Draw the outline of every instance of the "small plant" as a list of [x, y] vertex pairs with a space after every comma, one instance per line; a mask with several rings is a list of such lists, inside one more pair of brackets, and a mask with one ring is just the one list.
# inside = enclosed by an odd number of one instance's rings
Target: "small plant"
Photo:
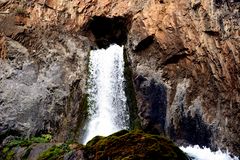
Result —
[[44, 134], [39, 137], [32, 137], [30, 140], [34, 143], [46, 143], [51, 141], [52, 137], [52, 135], [48, 134]]
[[25, 16], [26, 14], [26, 12], [24, 8], [20, 7], [19, 6], [16, 10], [16, 15], [18, 15]]
[[13, 157], [15, 153], [13, 152], [15, 151], [12, 151], [8, 152], [8, 153], [6, 157], [6, 160], [12, 160]]

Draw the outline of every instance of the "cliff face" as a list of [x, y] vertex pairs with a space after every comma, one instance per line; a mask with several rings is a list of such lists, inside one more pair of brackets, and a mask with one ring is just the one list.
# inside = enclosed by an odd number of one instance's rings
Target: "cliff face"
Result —
[[[163, 132], [180, 144], [198, 144], [218, 148], [226, 148], [238, 155], [240, 154], [240, 130], [239, 126], [240, 114], [240, 21], [239, 9], [240, 5], [238, 1], [206, 0], [181, 0], [177, 1], [171, 0], [127, 0], [116, 1], [104, 0], [100, 1], [94, 0], [79, 1], [75, 0], [42, 0], [18, 2], [6, 0], [0, 0], [0, 30], [2, 34], [0, 44], [1, 61], [0, 102], [0, 132], [20, 131], [25, 134], [34, 134], [33, 128], [40, 132], [63, 128], [67, 131], [69, 122], [74, 118], [72, 129], [76, 129], [81, 118], [76, 114], [82, 112], [81, 105], [83, 101], [84, 87], [86, 78], [87, 54], [91, 46], [97, 46], [105, 47], [110, 43], [116, 42], [120, 44], [125, 44], [126, 50], [133, 72], [133, 80], [135, 87], [138, 110], [142, 126], [146, 131], [157, 133]], [[64, 136], [70, 135], [59, 131]], [[28, 112], [33, 111], [34, 115]]]
[[1, 21], [0, 28], [1, 35], [0, 38], [0, 65], [1, 69], [0, 74], [0, 143], [9, 135], [16, 136], [27, 136], [38, 135], [49, 132], [56, 135], [56, 139], [61, 140], [74, 138], [78, 131], [79, 122], [83, 120], [84, 112], [82, 106], [84, 105], [86, 97], [84, 93], [85, 84], [87, 73], [87, 65], [88, 53], [90, 49], [90, 44], [88, 39], [82, 36], [64, 32], [56, 26], [49, 27], [38, 24], [35, 26], [28, 26], [27, 24], [31, 16], [27, 11], [28, 7], [28, 3], [8, 1], [10, 2], [0, 3], [1, 8], [0, 21]]
[[[155, 127], [158, 131], [164, 130], [171, 137], [179, 143], [187, 142], [193, 144], [207, 145], [213, 147], [227, 147], [239, 153], [239, 126], [238, 128], [240, 103], [239, 94], [240, 81], [239, 72], [240, 60], [239, 49], [239, 3], [203, 1], [180, 1], [166, 2], [161, 3], [157, 2], [150, 2], [146, 4], [143, 10], [135, 15], [133, 23], [129, 33], [129, 45], [132, 50], [129, 51], [135, 73], [135, 80], [138, 96], [138, 106], [140, 109], [140, 115], [144, 120], [144, 125], [147, 129]], [[138, 51], [138, 46], [146, 45]], [[162, 102], [165, 96], [167, 105]], [[162, 84], [166, 87], [164, 91]]]

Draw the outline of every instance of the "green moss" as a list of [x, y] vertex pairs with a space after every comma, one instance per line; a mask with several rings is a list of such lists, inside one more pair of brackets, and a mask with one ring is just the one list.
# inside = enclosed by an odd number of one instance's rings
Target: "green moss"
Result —
[[32, 137], [28, 139], [25, 139], [19, 138], [11, 140], [7, 145], [7, 147], [11, 148], [14, 147], [18, 146], [23, 147], [27, 147], [34, 143], [45, 143], [49, 142], [52, 138], [53, 137], [49, 134], [44, 134], [39, 137]]
[[57, 146], [55, 145], [42, 153], [40, 155], [38, 158], [38, 160], [51, 160], [62, 159], [65, 153], [70, 152], [70, 150], [69, 145], [65, 144], [61, 144], [63, 145]]
[[[130, 132], [127, 130], [122, 130], [120, 131], [119, 131], [115, 133], [112, 134], [112, 136], [121, 136], [126, 134]], [[140, 130], [135, 130], [138, 131]], [[133, 130], [132, 132], [134, 132]]]
[[83, 134], [80, 134], [86, 132], [82, 129], [84, 129], [84, 124], [86, 123], [88, 116], [88, 107], [89, 109], [88, 100], [88, 96], [90, 95], [86, 94], [83, 94], [82, 97], [81, 101], [79, 105], [79, 109], [77, 114], [79, 115], [78, 118], [77, 123], [78, 121], [77, 125], [78, 124], [74, 131], [75, 136], [76, 134], [75, 140], [77, 136], [78, 139], [81, 136], [83, 136]]
[[[81, 99], [79, 103], [78, 109], [76, 115], [78, 115], [77, 117], [77, 121], [76, 126], [66, 127], [68, 132], [67, 135], [68, 135], [67, 140], [67, 141], [71, 141], [73, 142], [77, 140], [82, 139], [83, 133], [85, 132], [84, 129], [84, 125], [85, 125], [89, 115], [88, 114], [89, 103], [88, 100], [89, 95], [85, 93], [86, 94], [81, 94], [83, 93], [78, 91], [81, 90], [83, 86], [80, 86], [80, 81], [77, 81], [77, 82], [73, 84], [70, 90], [70, 94], [67, 100], [67, 112], [71, 111], [72, 106], [75, 105], [73, 102], [76, 102], [76, 96], [77, 96], [81, 95]], [[89, 61], [90, 51], [89, 49], [86, 59], [86, 67], [84, 73], [87, 75], [87, 79], [89, 79]], [[66, 119], [66, 123], [63, 125], [69, 126], [70, 124], [69, 125]], [[88, 82], [87, 80], [85, 86], [88, 87]]]
[[14, 151], [13, 151], [15, 147], [29, 147], [31, 144], [36, 143], [45, 143], [50, 142], [50, 141], [52, 138], [53, 137], [49, 134], [43, 134], [42, 136], [38, 137], [32, 137], [28, 139], [18, 138], [12, 140], [5, 145], [1, 151], [0, 149], [0, 159], [5, 159], [9, 158], [8, 159], [12, 156], [13, 158], [14, 154]]
[[14, 153], [15, 155], [14, 151], [11, 150], [7, 153], [6, 160], [12, 160], [14, 157]]
[[94, 145], [100, 140], [105, 137], [99, 136], [95, 136], [92, 140], [87, 143], [86, 146], [90, 147]]
[[88, 107], [89, 109], [88, 101], [88, 97], [89, 95], [88, 94], [84, 94], [81, 102], [80, 105], [82, 108], [83, 113], [82, 111], [83, 114], [85, 119], [87, 118], [88, 114]]
[[32, 137], [30, 140], [34, 143], [46, 143], [51, 141], [52, 137], [52, 135], [48, 134], [44, 134], [40, 137]]
[[31, 144], [31, 142], [27, 140], [23, 139], [15, 139], [11, 141], [10, 142], [10, 143], [6, 145], [10, 148], [17, 146], [27, 146]]
[[15, 9], [17, 10], [15, 11], [17, 15], [25, 16], [26, 14], [26, 10], [23, 8], [19, 8], [21, 7]]
[[[88, 120], [89, 116], [89, 108], [91, 105], [89, 101], [89, 94], [86, 93], [82, 95], [81, 103], [80, 101], [78, 115], [81, 115], [78, 118], [78, 126], [77, 126], [75, 131], [74, 131], [77, 138], [83, 139], [83, 134], [81, 133], [85, 133], [84, 126]], [[88, 81], [90, 78], [90, 54], [91, 50], [89, 50], [87, 56], [86, 68], [85, 72], [87, 76], [86, 79], [87, 79], [85, 85], [85, 89], [87, 90], [90, 86], [89, 81]]]
[[[160, 160], [188, 160], [188, 158], [173, 142], [162, 136], [156, 135], [147, 134], [140, 130], [128, 131], [124, 130], [105, 137], [97, 136], [88, 142], [86, 146], [75, 144], [65, 144], [67, 143], [52, 146], [52, 147], [44, 151], [39, 155], [38, 160], [59, 160], [64, 158], [64, 155], [72, 154], [76, 151], [80, 150], [84, 151], [84, 155], [91, 160], [104, 160], [108, 159], [121, 160], [156, 160], [156, 156]], [[9, 160], [14, 159], [15, 149], [17, 148], [10, 148], [10, 145], [1, 150], [6, 154], [3, 158], [1, 153], [0, 155], [0, 159]], [[26, 148], [26, 143], [21, 143], [15, 140], [10, 143], [13, 145], [17, 145], [25, 148], [25, 154], [21, 158], [22, 160], [26, 160], [31, 152], [31, 148], [29, 147]]]
[[125, 159], [126, 160], [154, 160], [158, 159], [169, 160], [167, 159], [176, 160], [186, 160], [189, 158], [176, 146], [175, 146], [173, 142], [163, 137], [156, 135], [147, 134], [139, 130], [128, 132], [121, 132], [111, 135], [107, 137], [96, 137], [87, 144], [86, 149], [87, 154], [94, 155], [94, 159], [102, 160], [110, 158], [110, 159], [119, 160]]
[[6, 147], [4, 147], [2, 151], [3, 154], [6, 154], [10, 149], [8, 146]]
[[130, 120], [130, 129], [141, 129], [140, 120], [138, 116], [137, 115], [138, 110], [137, 108], [137, 104], [136, 95], [135, 91], [132, 77], [133, 77], [132, 69], [131, 68], [131, 64], [130, 64], [127, 56], [126, 49], [124, 49], [124, 63], [125, 61], [124, 70], [124, 76], [126, 80], [125, 91], [125, 92], [127, 99], [127, 104], [129, 108]]

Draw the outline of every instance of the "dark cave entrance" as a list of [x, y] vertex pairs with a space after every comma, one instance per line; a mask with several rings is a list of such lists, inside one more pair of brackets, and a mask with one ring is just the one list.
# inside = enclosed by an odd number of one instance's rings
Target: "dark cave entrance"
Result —
[[127, 38], [128, 32], [131, 22], [131, 16], [117, 17], [110, 18], [102, 16], [95, 16], [87, 23], [87, 27], [86, 28], [87, 32], [93, 35], [95, 44], [100, 48], [106, 48], [111, 44], [116, 43], [114, 44], [122, 45], [126, 43], [127, 42]]

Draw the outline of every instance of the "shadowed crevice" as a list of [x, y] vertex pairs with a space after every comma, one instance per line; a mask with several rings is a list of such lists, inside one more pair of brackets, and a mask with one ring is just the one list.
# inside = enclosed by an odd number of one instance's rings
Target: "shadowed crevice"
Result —
[[93, 34], [95, 43], [100, 48], [106, 48], [111, 44], [115, 43], [119, 45], [122, 45], [126, 43], [127, 39], [128, 32], [131, 22], [131, 16], [117, 17], [110, 18], [102, 16], [94, 16], [88, 23], [86, 29], [86, 30], [91, 32]]

